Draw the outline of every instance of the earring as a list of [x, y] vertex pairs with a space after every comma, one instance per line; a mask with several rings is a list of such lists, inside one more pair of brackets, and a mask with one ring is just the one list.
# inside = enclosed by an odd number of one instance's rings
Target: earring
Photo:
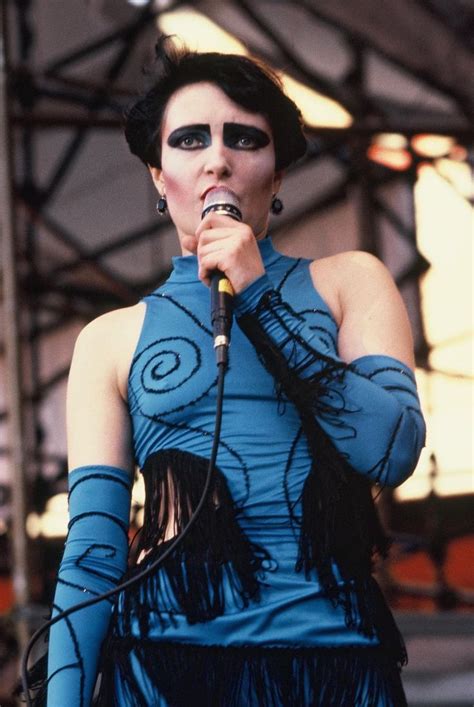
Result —
[[161, 195], [156, 205], [156, 209], [158, 213], [162, 216], [164, 216], [167, 212], [167, 204], [166, 195]]
[[275, 195], [273, 195], [273, 196], [270, 209], [272, 213], [276, 215], [280, 215], [284, 208], [284, 206], [282, 200]]

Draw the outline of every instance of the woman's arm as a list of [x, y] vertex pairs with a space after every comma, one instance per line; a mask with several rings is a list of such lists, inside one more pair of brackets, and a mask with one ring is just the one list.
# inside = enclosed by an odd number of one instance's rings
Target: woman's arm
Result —
[[359, 251], [343, 253], [322, 262], [321, 273], [319, 267], [321, 261], [314, 261], [310, 269], [316, 289], [321, 292], [327, 285], [320, 286], [320, 280], [326, 276], [329, 281], [329, 287], [336, 292], [339, 304], [339, 317], [338, 352], [341, 359], [348, 363], [363, 356], [377, 354], [390, 356], [405, 363], [409, 368], [414, 369], [413, 341], [409, 320], [403, 301], [390, 273], [380, 260], [368, 253]]
[[[78, 603], [107, 591], [116, 585], [126, 568], [128, 548], [128, 530], [132, 476], [132, 460], [129, 417], [123, 395], [126, 380], [127, 362], [131, 359], [138, 321], [136, 307], [103, 316], [88, 325], [81, 333], [76, 344], [69, 377], [67, 401], [67, 418], [69, 461], [71, 470], [69, 477], [69, 504], [70, 518], [66, 546], [59, 571], [52, 616]], [[48, 707], [86, 707], [91, 701], [101, 647], [109, 625], [112, 603], [106, 600], [70, 615], [53, 626], [50, 632], [48, 663]]]
[[130, 426], [126, 396], [128, 373], [144, 314], [144, 305], [110, 312], [89, 323], [81, 332], [76, 342], [68, 380], [67, 403], [67, 425], [68, 461], [70, 469], [89, 464], [103, 463], [132, 471], [133, 461]]
[[355, 470], [384, 485], [398, 485], [413, 471], [423, 445], [425, 432], [412, 371], [413, 361], [411, 334], [404, 306], [394, 284], [384, 266], [372, 256], [362, 253], [347, 253], [335, 258], [324, 264], [323, 273], [317, 262], [312, 267], [314, 279], [322, 278], [331, 290], [339, 308], [340, 327], [339, 338], [339, 356], [335, 356], [316, 331], [312, 331], [273, 288], [266, 274], [260, 277], [238, 295], [236, 312], [240, 326], [255, 346], [267, 367], [278, 381], [287, 397], [293, 401], [303, 414], [312, 413], [338, 450]]

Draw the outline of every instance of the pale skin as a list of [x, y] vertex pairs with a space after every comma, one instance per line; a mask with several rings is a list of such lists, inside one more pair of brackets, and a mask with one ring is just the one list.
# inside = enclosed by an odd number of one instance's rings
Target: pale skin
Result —
[[[167, 197], [170, 214], [175, 224], [183, 255], [194, 254], [198, 255], [200, 279], [207, 285], [211, 271], [218, 269], [226, 273], [237, 294], [265, 271], [256, 242], [266, 236], [271, 198], [280, 186], [282, 174], [275, 171], [275, 156], [270, 126], [264, 116], [249, 112], [234, 103], [214, 84], [200, 83], [184, 87], [171, 96], [166, 108], [162, 128], [162, 169], [150, 168], [151, 177], [159, 193]], [[143, 321], [145, 306], [138, 304], [105, 314], [86, 326], [77, 339], [69, 378], [67, 404], [68, 453], [70, 469], [89, 464], [106, 464], [133, 471], [130, 424], [127, 406], [127, 383], [129, 370]], [[406, 311], [399, 293], [385, 266], [372, 255], [362, 252], [346, 252], [312, 262], [311, 270], [314, 285], [328, 305], [339, 327], [338, 349], [340, 357], [347, 362], [368, 354], [386, 354], [414, 367], [412, 336]], [[244, 222], [239, 223], [225, 216], [210, 215], [200, 221], [205, 191], [215, 185], [226, 186], [238, 195]], [[254, 127], [269, 137], [269, 144], [256, 146], [244, 129], [240, 138], [234, 127], [229, 139], [229, 126]], [[191, 124], [205, 127], [176, 143], [169, 144], [173, 132]]]

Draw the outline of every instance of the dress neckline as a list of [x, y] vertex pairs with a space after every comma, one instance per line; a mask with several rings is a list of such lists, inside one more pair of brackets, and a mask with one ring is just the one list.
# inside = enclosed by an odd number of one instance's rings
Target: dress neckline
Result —
[[[187, 255], [185, 256], [176, 256], [172, 257], [172, 263], [173, 269], [167, 281], [169, 283], [199, 282], [198, 271], [197, 256], [193, 255]], [[271, 237], [267, 236], [266, 238], [257, 242], [265, 268], [267, 268], [282, 256], [274, 249]]]

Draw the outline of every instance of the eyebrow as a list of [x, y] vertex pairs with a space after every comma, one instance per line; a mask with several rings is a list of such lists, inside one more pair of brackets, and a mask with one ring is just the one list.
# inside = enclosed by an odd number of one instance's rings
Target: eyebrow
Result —
[[232, 137], [237, 133], [242, 133], [254, 138], [260, 147], [264, 147], [270, 143], [270, 137], [266, 131], [253, 125], [247, 124], [234, 123], [224, 123], [224, 139], [227, 137]]
[[[223, 132], [224, 138], [231, 137], [238, 132], [243, 132], [254, 137], [260, 144], [260, 146], [265, 146], [270, 143], [270, 138], [267, 132], [253, 125], [230, 122], [226, 122], [223, 126]], [[211, 129], [209, 124], [190, 124], [178, 127], [170, 133], [167, 139], [167, 143], [171, 146], [184, 134], [191, 132], [198, 132], [205, 133], [210, 136], [211, 134]]]
[[210, 124], [188, 124], [180, 127], [172, 131], [167, 138], [167, 142], [170, 146], [177, 139], [183, 135], [189, 132], [202, 132], [206, 133], [210, 135]]

